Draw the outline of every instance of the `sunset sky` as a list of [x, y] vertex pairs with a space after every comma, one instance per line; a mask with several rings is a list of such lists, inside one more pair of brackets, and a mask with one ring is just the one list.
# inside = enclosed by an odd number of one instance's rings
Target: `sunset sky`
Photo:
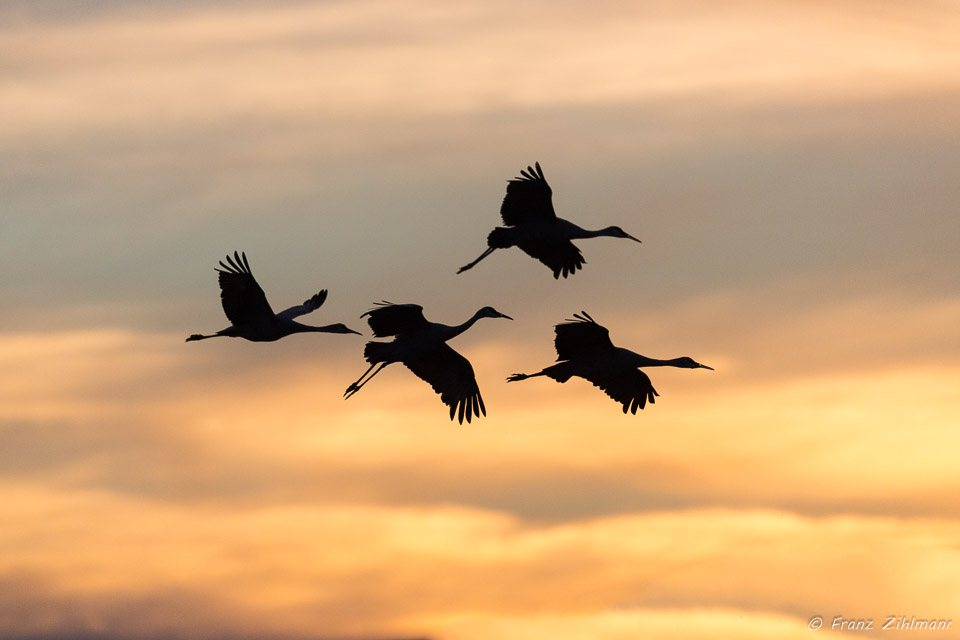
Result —
[[[0, 529], [0, 640], [126, 640], [331, 639], [532, 640], [946, 638], [960, 635], [960, 6], [951, 0], [676, 1], [349, 0], [9, 0], [0, 4]], [[371, 333], [360, 315], [381, 299], [422, 304], [430, 320], [456, 325], [489, 304], [516, 320], [483, 320], [450, 344], [472, 361], [489, 415], [468, 425], [451, 422], [436, 393], [402, 366], [391, 366], [347, 402], [342, 391], [366, 369], [361, 350]], [[583, 309], [608, 328], [615, 343], [655, 358], [692, 357], [716, 370], [653, 369], [658, 401], [632, 417], [584, 380], [503, 382], [513, 372], [534, 372], [554, 361], [552, 326]], [[643, 241], [580, 240], [586, 268], [565, 281], [517, 250], [499, 251], [463, 275], [455, 271], [483, 251], [510, 177], [539, 160], [561, 215], [591, 229], [617, 224]], [[244, 251], [275, 310], [327, 288], [327, 303], [303, 322], [347, 324], [365, 335], [297, 335], [269, 345], [224, 338], [187, 344], [184, 337], [225, 328], [213, 266], [234, 249]], [[890, 615], [953, 621], [950, 632], [878, 630]], [[873, 620], [874, 631], [829, 630], [837, 617]]]

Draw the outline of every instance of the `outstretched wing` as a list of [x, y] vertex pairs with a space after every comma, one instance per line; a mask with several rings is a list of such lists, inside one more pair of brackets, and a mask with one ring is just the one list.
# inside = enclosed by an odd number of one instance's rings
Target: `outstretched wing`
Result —
[[505, 225], [513, 226], [530, 222], [548, 222], [556, 220], [556, 216], [552, 203], [552, 191], [545, 179], [539, 163], [535, 163], [535, 169], [528, 166], [527, 171], [521, 171], [521, 177], [517, 177], [508, 181], [506, 193], [501, 208], [501, 216]]
[[266, 298], [264, 292], [253, 276], [245, 254], [238, 254], [235, 250], [233, 258], [226, 256], [227, 265], [222, 261], [218, 262], [221, 268], [216, 268], [221, 292], [221, 303], [226, 316], [234, 326], [272, 321], [275, 315]]
[[277, 317], [284, 319], [292, 319], [312, 312], [318, 309], [325, 301], [328, 293], [327, 290], [322, 290], [316, 294], [302, 304], [291, 307], [278, 313]]
[[480, 417], [481, 413], [485, 416], [485, 409], [472, 366], [467, 359], [445, 344], [416, 357], [404, 359], [404, 364], [417, 376], [430, 384], [435, 392], [440, 394], [442, 402], [450, 407], [450, 417], [452, 421], [457, 414], [460, 425], [466, 419], [470, 424], [472, 416]]
[[652, 404], [658, 395], [647, 375], [639, 369], [633, 368], [629, 369], [623, 369], [609, 373], [597, 373], [589, 375], [588, 380], [607, 394], [610, 398], [623, 405], [623, 411], [626, 415], [628, 409], [635, 415], [638, 408], [643, 409], [648, 401]]
[[429, 323], [423, 315], [421, 306], [414, 304], [395, 304], [385, 301], [376, 304], [377, 308], [365, 312], [361, 317], [368, 316], [368, 323], [372, 330], [375, 337], [388, 337], [420, 331], [428, 327]]
[[546, 242], [520, 242], [516, 245], [523, 251], [547, 266], [553, 271], [554, 278], [558, 279], [561, 274], [566, 277], [582, 267], [585, 261], [578, 247], [568, 240], [557, 240]]
[[584, 310], [579, 314], [574, 314], [575, 317], [555, 326], [555, 345], [558, 356], [558, 361], [597, 357], [606, 352], [611, 352], [615, 348], [610, 339], [608, 330], [594, 321]]

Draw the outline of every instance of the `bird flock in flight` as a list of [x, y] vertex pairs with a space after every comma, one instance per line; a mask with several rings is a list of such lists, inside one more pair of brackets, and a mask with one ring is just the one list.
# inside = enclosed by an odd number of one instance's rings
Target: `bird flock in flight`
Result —
[[[363, 314], [376, 338], [393, 338], [390, 342], [370, 341], [365, 345], [363, 355], [369, 367], [359, 379], [347, 387], [343, 397], [350, 398], [389, 364], [399, 362], [429, 384], [448, 408], [451, 420], [456, 417], [460, 423], [487, 414], [471, 363], [446, 343], [467, 330], [481, 318], [512, 318], [487, 305], [460, 325], [446, 325], [426, 320], [421, 305], [382, 302]], [[623, 238], [641, 242], [617, 226], [589, 231], [555, 215], [551, 189], [538, 162], [509, 181], [500, 212], [504, 226], [494, 228], [487, 237], [488, 248], [477, 259], [457, 270], [458, 274], [472, 268], [496, 250], [516, 247], [550, 268], [555, 279], [573, 274], [586, 262], [573, 240], [600, 237]], [[516, 373], [506, 378], [509, 383], [543, 375], [563, 384], [573, 376], [587, 380], [633, 414], [659, 395], [641, 367], [665, 366], [712, 369], [687, 357], [664, 360], [649, 358], [612, 344], [608, 330], [583, 311], [554, 327], [557, 363], [531, 374]], [[321, 326], [304, 325], [294, 319], [319, 309], [328, 295], [324, 289], [300, 305], [275, 313], [252, 273], [245, 253], [235, 252], [217, 267], [223, 311], [232, 325], [211, 335], [194, 334], [185, 339], [189, 342], [222, 336], [238, 337], [257, 342], [271, 342], [295, 333], [311, 332], [363, 335], [340, 323]]]

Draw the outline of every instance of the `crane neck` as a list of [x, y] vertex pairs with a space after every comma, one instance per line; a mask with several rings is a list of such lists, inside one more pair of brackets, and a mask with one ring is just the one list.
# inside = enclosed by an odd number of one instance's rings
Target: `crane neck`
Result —
[[636, 365], [639, 367], [648, 367], [665, 366], [682, 367], [685, 365], [681, 364], [682, 358], [662, 359], [650, 358], [642, 355], [636, 354], [636, 358], [639, 364]]
[[589, 229], [584, 229], [572, 223], [570, 223], [573, 228], [572, 239], [587, 239], [614, 235], [613, 232], [613, 227], [607, 227], [600, 229], [593, 230]]
[[594, 238], [602, 236], [610, 236], [615, 235], [615, 227], [610, 226], [600, 229], [593, 230], [589, 229], [585, 229], [570, 221], [562, 218], [558, 218], [556, 224], [562, 236], [568, 239], [581, 239]]
[[331, 332], [331, 326], [320, 326], [306, 325], [295, 321], [291, 321], [291, 333], [312, 332]]
[[453, 338], [465, 332], [483, 316], [482, 316], [478, 310], [473, 316], [466, 321], [458, 325], [440, 325], [445, 341]]
[[363, 335], [358, 332], [351, 329], [341, 323], [319, 326], [308, 325], [302, 324], [293, 320], [288, 320], [280, 324], [278, 328], [280, 335], [288, 335], [296, 333], [302, 333], [317, 332], [339, 334], [350, 334]]

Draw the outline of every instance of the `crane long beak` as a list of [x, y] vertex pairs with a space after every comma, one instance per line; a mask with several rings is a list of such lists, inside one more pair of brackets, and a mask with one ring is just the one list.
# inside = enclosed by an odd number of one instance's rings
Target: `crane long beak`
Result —
[[501, 313], [500, 312], [499, 317], [501, 317], [507, 319], [513, 320], [513, 318], [505, 314]]
[[712, 371], [714, 370], [713, 368], [703, 364], [699, 364], [698, 362], [698, 368], [702, 368], [707, 369]]
[[341, 323], [329, 325], [319, 328], [321, 331], [325, 331], [333, 333], [364, 335], [357, 331], [351, 329]]
[[629, 234], [627, 234], [626, 237], [639, 243], [642, 243], [642, 241], [635, 237]]

